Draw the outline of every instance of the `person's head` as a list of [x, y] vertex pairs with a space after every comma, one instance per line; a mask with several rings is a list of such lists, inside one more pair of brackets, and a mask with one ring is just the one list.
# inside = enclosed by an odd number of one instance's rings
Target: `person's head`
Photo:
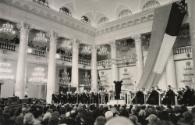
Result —
[[191, 111], [193, 119], [195, 119], [195, 107], [193, 107]]
[[108, 121], [107, 122], [105, 125], [134, 125], [132, 122], [132, 121], [127, 118], [123, 117], [117, 117], [113, 118]]
[[159, 121], [157, 120], [159, 120], [157, 116], [153, 114], [150, 115], [145, 119], [148, 120], [149, 123], [155, 123]]
[[138, 119], [137, 116], [133, 115], [130, 115], [129, 118], [134, 124], [137, 124], [138, 123]]
[[188, 111], [184, 112], [183, 115], [184, 121], [189, 122], [193, 121], [192, 120], [192, 116], [190, 112]]
[[113, 112], [111, 111], [107, 111], [105, 114], [105, 118], [108, 120], [112, 118], [113, 116]]
[[95, 121], [94, 124], [95, 125], [105, 125], [106, 121], [106, 118], [103, 116], [98, 116]]
[[168, 89], [170, 90], [172, 88], [171, 85], [168, 85]]
[[34, 117], [32, 113], [26, 113], [24, 116], [24, 117], [23, 121], [24, 125], [33, 125], [34, 121]]

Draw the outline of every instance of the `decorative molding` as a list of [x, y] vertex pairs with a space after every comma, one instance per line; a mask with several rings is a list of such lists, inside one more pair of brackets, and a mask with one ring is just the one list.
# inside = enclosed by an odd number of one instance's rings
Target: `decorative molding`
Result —
[[138, 25], [146, 22], [154, 20], [153, 19], [154, 13], [154, 9], [151, 9], [149, 10], [135, 14], [125, 17], [121, 19], [116, 20], [108, 23], [106, 23], [97, 28], [96, 35], [96, 36], [100, 36], [106, 33], [107, 33], [119, 30], [126, 28], [128, 28], [132, 26]]
[[1, 4], [2, 3], [13, 6], [20, 9], [33, 14], [49, 19], [58, 23], [66, 26], [71, 28], [85, 33], [91, 36], [95, 36], [95, 28], [94, 28], [88, 24], [82, 22], [67, 15], [57, 12], [56, 12], [53, 10], [44, 6], [42, 6], [36, 3], [30, 1], [24, 0], [1, 0]]

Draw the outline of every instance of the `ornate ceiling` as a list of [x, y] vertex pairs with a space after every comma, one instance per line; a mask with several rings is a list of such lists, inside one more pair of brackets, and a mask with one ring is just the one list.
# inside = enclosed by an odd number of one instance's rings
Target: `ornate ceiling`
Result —
[[70, 11], [73, 17], [80, 20], [82, 16], [87, 16], [89, 19], [91, 24], [94, 26], [98, 24], [103, 22], [115, 20], [122, 17], [141, 11], [143, 8], [143, 7], [147, 8], [159, 5], [167, 4], [165, 3], [169, 2], [173, 0], [119, 0], [121, 1], [117, 0], [48, 0], [49, 6], [57, 11], [59, 11], [59, 8], [63, 7], [67, 7]]

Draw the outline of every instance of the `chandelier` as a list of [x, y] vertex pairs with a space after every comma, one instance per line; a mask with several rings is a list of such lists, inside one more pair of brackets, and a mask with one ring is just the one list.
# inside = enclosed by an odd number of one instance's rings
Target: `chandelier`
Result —
[[88, 72], [85, 72], [83, 76], [82, 77], [81, 82], [81, 86], [89, 86], [91, 82], [90, 75], [89, 76]]
[[107, 48], [107, 47], [102, 46], [98, 48], [98, 53], [97, 51], [98, 55], [103, 56], [105, 56], [109, 54], [109, 52]]
[[34, 70], [31, 76], [28, 81], [34, 83], [47, 83], [47, 78], [44, 77], [46, 77], [45, 70], [43, 67], [38, 67], [34, 68]]
[[92, 50], [91, 51], [91, 47], [89, 46], [83, 46], [81, 50], [81, 54], [86, 55], [90, 55]]
[[33, 39], [33, 41], [37, 42], [46, 43], [48, 42], [48, 38], [47, 38], [45, 33], [41, 32], [40, 32], [38, 33], [37, 33]]
[[72, 42], [69, 40], [64, 40], [60, 46], [61, 47], [65, 49], [67, 51], [71, 52], [72, 50]]
[[11, 68], [11, 64], [7, 62], [1, 62], [0, 65], [0, 80], [13, 80], [14, 79], [13, 70]]
[[64, 69], [64, 72], [62, 74], [61, 82], [64, 84], [70, 83], [70, 74], [66, 71]]
[[16, 35], [16, 31], [14, 29], [14, 25], [9, 23], [5, 23], [1, 26], [3, 27], [0, 27], [0, 34], [1, 36], [0, 37], [7, 39], [13, 39]]

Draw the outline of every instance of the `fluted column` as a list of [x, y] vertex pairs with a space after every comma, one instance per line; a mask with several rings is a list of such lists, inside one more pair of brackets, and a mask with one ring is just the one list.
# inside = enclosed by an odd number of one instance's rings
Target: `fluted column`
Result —
[[52, 31], [48, 34], [50, 34], [50, 40], [49, 49], [50, 47], [49, 51], [48, 64], [48, 76], [47, 89], [46, 102], [50, 104], [52, 101], [52, 94], [54, 94], [56, 90], [56, 83], [57, 85], [56, 80], [56, 52], [57, 38], [57, 34], [54, 32]]
[[99, 91], [98, 90], [97, 74], [97, 49], [95, 45], [93, 45], [92, 48], [92, 52], [91, 67], [91, 90], [95, 92]]
[[[188, 4], [189, 13], [190, 23], [190, 34], [191, 38], [192, 50], [193, 62], [194, 74], [195, 72], [195, 0], [187, 0]], [[194, 75], [194, 79], [195, 81], [195, 77]]]
[[29, 33], [30, 28], [28, 24], [22, 23], [19, 25], [20, 29], [20, 39], [19, 48], [17, 64], [16, 76], [15, 91], [15, 96], [17, 96], [21, 99], [25, 98], [24, 97], [25, 91], [25, 66], [27, 62], [26, 61], [27, 49]]
[[[112, 82], [114, 81], [118, 81], [119, 80], [119, 76], [118, 72], [117, 63], [116, 48], [116, 43], [114, 40], [111, 44], [111, 62], [112, 60], [111, 65], [111, 70], [112, 76], [111, 74], [112, 78]], [[110, 83], [112, 84], [114, 83]]]
[[71, 81], [71, 85], [72, 87], [76, 87], [76, 88], [78, 92], [79, 86], [79, 42], [76, 40], [73, 41], [73, 45], [72, 48], [73, 46], [72, 51], [72, 70]]
[[166, 76], [167, 84], [172, 86], [173, 88], [177, 89], [176, 78], [175, 65], [173, 57], [173, 53], [171, 51], [171, 54], [168, 61], [167, 60], [166, 71]]
[[140, 80], [143, 73], [144, 64], [143, 59], [142, 43], [140, 36], [141, 35], [138, 35], [134, 37], [135, 41], [135, 45], [137, 58], [136, 66], [137, 68], [137, 79], [138, 81], [137, 82], [138, 84]]

